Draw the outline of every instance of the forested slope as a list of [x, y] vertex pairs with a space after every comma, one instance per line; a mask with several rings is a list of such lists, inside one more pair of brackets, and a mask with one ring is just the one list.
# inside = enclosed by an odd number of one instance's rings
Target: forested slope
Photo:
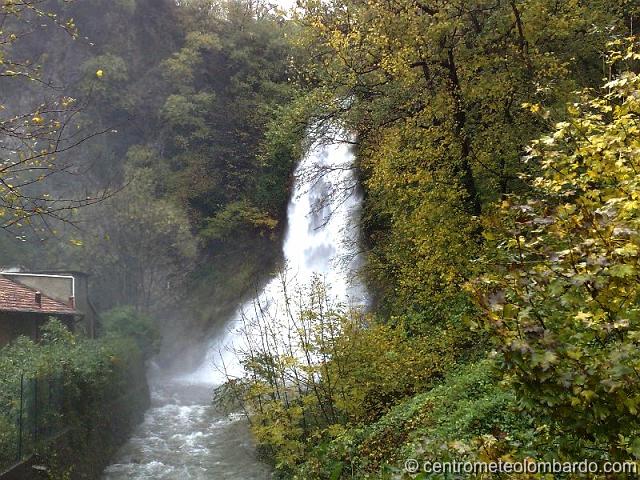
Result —
[[[318, 306], [310, 299], [304, 349], [324, 359], [312, 367], [269, 349], [247, 355], [251, 373], [240, 390], [255, 415], [257, 437], [287, 478], [442, 478], [404, 470], [403, 461], [411, 457], [422, 461], [624, 460], [637, 458], [636, 343], [638, 297], [635, 288], [637, 268], [637, 95], [638, 45], [631, 37], [640, 6], [634, 1], [343, 1], [303, 1], [295, 21], [299, 26], [294, 43], [310, 54], [297, 64], [299, 85], [306, 93], [290, 111], [341, 124], [357, 134], [358, 166], [365, 194], [363, 273], [375, 299], [370, 318], [364, 321], [340, 305]], [[304, 394], [288, 392], [286, 377]]]
[[[42, 266], [71, 266], [92, 271], [103, 309], [122, 303], [157, 312], [192, 311], [194, 318], [167, 323], [201, 333], [216, 318], [224, 318], [277, 262], [291, 172], [303, 149], [303, 139], [339, 126], [354, 134], [357, 173], [364, 195], [360, 272], [373, 298], [367, 312], [333, 303], [321, 281], [304, 287], [298, 307], [284, 312], [305, 327], [282, 339], [265, 330], [263, 345], [242, 355], [247, 376], [227, 383], [218, 400], [238, 399], [249, 415], [258, 446], [282, 478], [445, 478], [403, 469], [406, 458], [422, 461], [636, 461], [640, 456], [638, 322], [639, 215], [638, 146], [640, 48], [635, 33], [640, 6], [636, 0], [303, 0], [289, 16], [254, 2], [87, 1], [52, 5], [65, 18], [73, 17], [81, 35], [70, 43], [63, 32], [34, 31], [13, 53], [36, 59], [53, 82], [84, 103], [73, 123], [80, 131], [102, 133], [67, 153], [72, 170], [52, 187], [60, 194], [105, 189], [107, 200], [74, 211], [67, 222], [39, 226], [18, 238], [0, 237], [0, 261]], [[18, 109], [35, 93], [11, 91], [9, 106]], [[180, 346], [169, 328], [165, 341]], [[547, 478], [523, 473], [504, 478]]]
[[[128, 304], [167, 318], [180, 314], [184, 321], [170, 323], [180, 330], [207, 331], [213, 319], [224, 318], [246, 292], [252, 292], [278, 259], [291, 172], [299, 156], [302, 124], [280, 137], [266, 135], [267, 126], [279, 116], [283, 105], [292, 99], [295, 91], [287, 82], [291, 51], [285, 39], [288, 27], [279, 13], [258, 4], [191, 2], [178, 6], [173, 1], [107, 1], [33, 4], [38, 8], [61, 19], [73, 19], [75, 39], [65, 30], [50, 25], [30, 31], [12, 48], [12, 54], [39, 66], [41, 83], [7, 82], [9, 104], [16, 111], [49, 96], [66, 96], [77, 100], [78, 110], [71, 127], [89, 138], [56, 157], [59, 165], [67, 165], [63, 172], [31, 188], [62, 197], [102, 193], [106, 200], [75, 212], [62, 223], [49, 218], [17, 232], [23, 241], [15, 243], [14, 232], [1, 235], [0, 262], [39, 269], [72, 268], [89, 272], [100, 310]], [[44, 21], [28, 9], [21, 17], [28, 25]]]

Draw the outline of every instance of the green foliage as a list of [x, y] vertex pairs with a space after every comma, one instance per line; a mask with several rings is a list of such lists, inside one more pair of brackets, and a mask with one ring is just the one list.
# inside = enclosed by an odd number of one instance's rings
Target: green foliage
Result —
[[466, 354], [465, 348], [472, 348], [463, 341], [460, 331], [453, 326], [441, 327], [435, 326], [428, 336], [410, 336], [402, 323], [393, 327], [382, 324], [363, 324], [351, 321], [343, 325], [331, 358], [329, 370], [334, 380], [347, 392], [345, 401], [337, 400], [337, 406], [342, 409], [349, 420], [356, 423], [366, 423], [374, 420], [400, 401], [417, 393], [428, 389], [449, 370], [455, 367], [459, 359]]
[[[609, 81], [601, 92], [583, 91], [580, 100], [569, 105], [567, 120], [557, 124], [551, 133], [532, 144], [528, 161], [540, 163], [542, 173], [532, 180], [533, 191], [526, 198], [514, 197], [504, 200], [492, 229], [487, 234], [495, 248], [495, 256], [490, 261], [491, 273], [476, 284], [482, 293], [487, 314], [486, 326], [495, 338], [503, 370], [516, 389], [520, 405], [549, 424], [557, 437], [569, 435], [580, 440], [567, 440], [560, 448], [566, 452], [588, 447], [605, 450], [613, 458], [639, 457], [630, 441], [638, 435], [638, 407], [640, 400], [638, 333], [640, 319], [638, 281], [640, 241], [640, 179], [638, 175], [637, 152], [639, 147], [640, 81], [637, 74], [627, 71]], [[621, 70], [638, 64], [637, 45], [632, 43], [627, 50], [611, 55], [611, 62]]]
[[548, 0], [491, 2], [486, 0], [434, 2], [326, 1], [302, 1], [296, 41], [309, 55], [297, 63], [297, 80], [311, 91], [306, 98], [313, 118], [341, 122], [358, 134], [359, 158], [366, 195], [364, 225], [368, 245], [366, 270], [384, 311], [391, 314], [434, 307], [457, 296], [463, 283], [471, 276], [481, 244], [479, 218], [495, 199], [527, 187], [518, 176], [529, 167], [520, 160], [526, 144], [544, 129], [544, 122], [520, 104], [544, 102], [559, 112], [576, 85], [595, 85], [602, 71], [601, 50], [609, 35], [625, 35], [629, 30], [630, 4], [622, 8], [617, 1], [557, 2]]
[[[242, 379], [231, 379], [222, 396], [226, 401], [231, 393], [238, 398], [250, 416], [253, 431], [260, 447], [272, 455], [279, 471], [292, 474], [311, 457], [325, 455], [319, 450], [314, 453], [319, 440], [326, 446], [334, 439], [349, 435], [349, 431], [377, 421], [396, 405], [417, 394], [431, 388], [474, 349], [472, 340], [463, 341], [464, 335], [456, 325], [434, 326], [429, 336], [409, 334], [402, 321], [398, 318], [395, 326], [373, 323], [372, 319], [332, 302], [329, 288], [318, 281], [309, 286], [297, 288], [287, 284], [287, 278], [283, 275], [281, 290], [286, 299], [279, 311], [256, 309], [264, 313], [257, 319], [246, 319], [242, 332], [248, 343], [240, 353], [246, 373]], [[341, 460], [332, 466], [338, 471]], [[328, 462], [333, 455], [326, 452]]]
[[101, 303], [99, 308], [107, 310], [118, 305], [132, 305], [137, 308], [148, 311], [153, 307], [159, 311], [172, 304], [181, 293], [178, 287], [188, 277], [198, 253], [199, 241], [192, 232], [187, 213], [174, 202], [166, 198], [158, 198], [154, 179], [157, 174], [147, 163], [153, 160], [149, 151], [141, 147], [133, 150], [128, 158], [137, 165], [127, 169], [129, 188], [124, 192], [78, 213], [75, 217], [76, 222], [92, 226], [81, 235], [75, 234], [77, 241], [58, 248], [57, 260], [91, 274], [92, 290], [100, 292]]
[[206, 119], [202, 116], [215, 106], [215, 96], [208, 93], [199, 93], [192, 95], [170, 95], [167, 99], [161, 113], [162, 118], [166, 121], [168, 126], [177, 132], [175, 140], [177, 146], [187, 148], [193, 143], [205, 141], [211, 133], [206, 123]]
[[117, 307], [101, 315], [102, 327], [106, 335], [110, 336], [133, 339], [136, 343], [143, 356], [147, 359], [158, 353], [160, 349], [161, 337], [157, 326], [151, 317], [136, 310], [130, 306], [124, 306], [122, 307]]
[[[135, 342], [128, 338], [111, 336], [100, 340], [92, 340], [76, 337], [58, 320], [52, 319], [41, 328], [42, 341], [36, 344], [26, 337], [20, 337], [0, 350], [0, 425], [6, 426], [0, 432], [0, 462], [4, 467], [16, 461], [19, 411], [23, 409], [24, 434], [23, 452], [27, 453], [27, 447], [43, 447], [32, 436], [29, 425], [33, 428], [35, 420], [42, 431], [39, 441], [46, 441], [47, 427], [56, 433], [68, 426], [73, 430], [72, 441], [79, 443], [74, 447], [80, 450], [88, 437], [110, 414], [110, 410], [104, 408], [126, 394], [136, 392], [135, 399], [145, 399], [146, 392], [139, 391], [145, 385], [142, 355]], [[59, 404], [55, 410], [48, 409], [46, 403], [40, 405], [39, 413], [34, 415], [31, 394], [38, 395], [35, 385], [47, 381], [49, 386], [43, 394], [49, 395], [49, 408], [53, 392], [59, 392], [54, 403]], [[132, 409], [141, 402], [137, 400], [128, 406]], [[23, 404], [19, 403], [23, 384]], [[102, 436], [109, 436], [108, 430], [102, 430]]]
[[[86, 228], [74, 249], [51, 250], [52, 258], [88, 267], [106, 305], [133, 304], [107, 314], [108, 338], [96, 344], [75, 339], [57, 325], [48, 326], [38, 347], [23, 338], [9, 348], [9, 363], [0, 363], [0, 387], [8, 387], [17, 365], [37, 373], [58, 364], [71, 372], [70, 389], [90, 396], [112, 384], [124, 353], [122, 336], [132, 336], [147, 357], [158, 349], [152, 323], [137, 311], [172, 307], [189, 285], [203, 324], [225, 316], [274, 263], [294, 163], [301, 157], [303, 135], [321, 136], [328, 121], [356, 134], [359, 175], [364, 192], [365, 275], [375, 293], [374, 312], [369, 317], [332, 303], [324, 285], [289, 292], [284, 313], [244, 326], [251, 349], [242, 357], [248, 376], [227, 383], [225, 395], [235, 395], [249, 414], [259, 446], [273, 458], [279, 472], [294, 478], [399, 478], [404, 458], [469, 460], [638, 457], [638, 266], [638, 76], [638, 55], [634, 49], [618, 52], [602, 63], [605, 41], [627, 36], [640, 13], [634, 0], [597, 0], [303, 1], [291, 20], [253, 1], [88, 0], [72, 6], [60, 4], [61, 17], [73, 16], [94, 45], [45, 51], [26, 42], [29, 57], [40, 57], [55, 78], [72, 80], [64, 95], [91, 99], [77, 124], [111, 132], [109, 136], [70, 154], [98, 185], [123, 185], [122, 192], [90, 213], [73, 216]], [[0, 201], [23, 212], [14, 217], [0, 205], [0, 224], [42, 212], [20, 205], [20, 196], [3, 182]], [[24, 134], [57, 132], [54, 114], [39, 107], [24, 123]], [[8, 29], [0, 33], [0, 76], [17, 70], [5, 60], [8, 52], [22, 52]], [[484, 359], [488, 337], [495, 341], [496, 359]], [[470, 291], [461, 288], [480, 272], [488, 272]], [[19, 18], [18, 4], [9, 2], [2, 11]], [[60, 192], [85, 191], [71, 179]], [[583, 90], [597, 85], [604, 74], [609, 80], [603, 91]], [[472, 294], [486, 312], [481, 321]], [[273, 331], [286, 332], [282, 342], [274, 339]]]
[[[634, 210], [637, 95], [633, 73], [609, 80], [606, 100], [580, 100], [572, 89], [595, 85], [602, 71], [601, 48], [609, 37], [628, 33], [633, 7], [612, 2], [535, 2], [447, 2], [438, 4], [409, 2], [303, 2], [298, 19], [297, 45], [311, 53], [298, 66], [298, 82], [310, 91], [292, 104], [288, 126], [301, 118], [340, 123], [358, 134], [358, 157], [365, 191], [366, 271], [379, 296], [379, 323], [356, 321], [347, 311], [315, 305], [299, 308], [298, 319], [306, 336], [266, 349], [254, 348], [245, 366], [251, 374], [237, 386], [249, 406], [258, 442], [275, 458], [278, 469], [295, 478], [375, 478], [400, 476], [402, 458], [483, 460], [537, 458], [620, 458], [633, 453], [636, 425], [634, 317], [638, 298], [630, 283], [635, 279]], [[487, 333], [468, 331], [479, 313], [461, 287], [483, 267], [476, 260], [484, 252], [500, 266], [490, 280], [490, 336], [499, 341], [498, 370], [492, 360], [479, 361]], [[527, 144], [560, 119], [554, 134], [536, 143], [526, 159]], [[635, 52], [623, 52], [618, 60], [635, 65]], [[527, 202], [515, 200], [533, 188]], [[502, 200], [505, 207], [496, 214], [495, 201]], [[565, 101], [575, 100], [566, 113]]]
[[[265, 12], [259, 16], [247, 15], [243, 8], [251, 8], [250, 3], [209, 3], [210, 14], [202, 15], [202, 6], [189, 3], [184, 6], [183, 14], [186, 37], [182, 48], [162, 63], [164, 77], [171, 86], [164, 105], [160, 111], [167, 150], [167, 161], [174, 174], [167, 183], [172, 195], [188, 209], [197, 228], [205, 228], [204, 237], [218, 243], [228, 237], [215, 231], [223, 230], [231, 233], [249, 228], [258, 233], [267, 233], [277, 225], [286, 201], [287, 181], [280, 174], [283, 164], [288, 176], [295, 161], [295, 151], [280, 149], [272, 154], [265, 152], [266, 128], [275, 118], [279, 107], [291, 99], [293, 92], [286, 79], [288, 47], [285, 37], [286, 27], [275, 14]], [[277, 175], [278, 183], [272, 182], [273, 174]]]
[[[296, 108], [300, 99], [295, 99], [273, 110], [271, 121], [266, 126], [263, 145], [257, 157], [260, 165], [259, 180], [256, 186], [254, 196], [254, 202], [263, 209], [267, 209], [273, 215], [282, 216], [289, 199], [292, 172], [296, 164], [303, 154], [303, 143], [306, 133], [307, 122], [309, 118], [305, 112], [301, 112]], [[296, 111], [295, 115], [292, 110]]]
[[[608, 1], [570, 2], [355, 2], [331, 2], [305, 1], [299, 10], [296, 41], [309, 55], [297, 63], [297, 81], [309, 91], [290, 108], [289, 124], [302, 117], [339, 123], [358, 134], [358, 159], [365, 193], [366, 273], [377, 294], [378, 323], [360, 324], [343, 311], [330, 322], [320, 314], [321, 347], [310, 338], [302, 350], [322, 353], [317, 382], [282, 391], [298, 366], [296, 356], [283, 347], [284, 354], [265, 353], [249, 365], [252, 409], [258, 401], [257, 436], [278, 460], [277, 466], [295, 478], [401, 478], [403, 458], [484, 461], [500, 459], [612, 459], [635, 455], [633, 439], [637, 437], [637, 344], [634, 329], [638, 300], [636, 218], [638, 81], [635, 73], [615, 74], [638, 66], [633, 48], [611, 57], [611, 68], [601, 62], [605, 41], [627, 35], [638, 12], [634, 4]], [[468, 331], [480, 317], [463, 286], [486, 267], [492, 272], [478, 286], [485, 301], [487, 331]], [[487, 336], [497, 341], [497, 360], [481, 360]], [[610, 77], [602, 97], [580, 87], [595, 87], [603, 73]], [[409, 379], [405, 371], [415, 368], [423, 374]], [[476, 261], [483, 254], [489, 259], [489, 265]], [[554, 133], [535, 142], [550, 127]], [[337, 414], [322, 420], [324, 411]]]
[[123, 102], [122, 89], [129, 80], [129, 74], [127, 65], [124, 59], [114, 54], [108, 53], [109, 54], [99, 55], [85, 62], [82, 68], [86, 78], [83, 92], [85, 97], [95, 96], [94, 101], [107, 104], [112, 104], [112, 107]]
[[414, 396], [399, 404], [374, 422], [341, 431], [338, 435], [325, 437], [321, 443], [312, 448], [303, 464], [298, 466], [293, 478], [316, 479], [330, 478], [337, 465], [342, 465], [344, 474], [334, 478], [362, 478], [381, 479], [402, 478], [404, 462], [408, 457], [429, 461], [492, 461], [512, 459], [516, 448], [527, 452], [536, 436], [530, 418], [518, 411], [514, 392], [499, 385], [500, 376], [492, 361], [484, 360], [452, 370], [441, 383], [429, 391]]
[[[52, 222], [40, 238], [29, 238], [24, 251], [38, 250], [34, 261], [23, 251], [3, 262], [34, 268], [74, 268], [91, 272], [92, 290], [101, 292], [97, 307], [105, 311], [116, 305], [131, 305], [168, 314], [165, 307], [177, 305], [177, 298], [186, 298], [202, 277], [217, 278], [224, 272], [235, 274], [226, 264], [233, 263], [240, 278], [219, 280], [230, 285], [246, 282], [239, 288], [230, 288], [223, 294], [234, 303], [254, 283], [277, 259], [293, 166], [300, 156], [303, 125], [279, 134], [272, 133], [270, 125], [281, 126], [284, 107], [295, 95], [296, 88], [288, 82], [291, 50], [287, 36], [291, 27], [279, 13], [253, 2], [174, 2], [170, 0], [126, 0], [115, 2], [88, 0], [81, 2], [52, 2], [58, 18], [73, 17], [83, 35], [69, 46], [59, 33], [37, 30], [23, 41], [22, 55], [40, 60], [45, 78], [56, 79], [65, 95], [79, 99], [73, 132], [106, 132], [64, 153], [61, 165], [74, 165], [71, 174], [51, 183], [53, 191], [67, 198], [86, 193], [89, 184], [114, 194], [91, 210], [69, 211], [69, 217], [81, 230]], [[254, 247], [263, 249], [265, 259], [245, 258], [238, 265], [236, 249], [244, 252]], [[14, 91], [15, 103], [26, 101], [32, 92]], [[194, 273], [194, 257], [205, 258], [201, 267], [210, 271]], [[200, 307], [202, 318], [209, 315], [210, 306]]]
[[249, 226], [252, 228], [263, 231], [272, 231], [276, 228], [278, 221], [262, 211], [243, 202], [235, 202], [227, 205], [225, 209], [217, 214], [216, 216], [208, 219], [205, 227], [201, 233], [205, 239], [222, 240], [226, 240], [242, 226]]
[[370, 279], [384, 297], [387, 309], [396, 313], [451, 300], [460, 290], [460, 286], [469, 273], [469, 260], [477, 253], [478, 245], [474, 238], [477, 230], [476, 220], [469, 216], [464, 205], [465, 194], [462, 189], [447, 184], [452, 173], [449, 167], [425, 164], [432, 155], [432, 143], [422, 132], [400, 128], [389, 128], [380, 139], [380, 144], [373, 150], [364, 150], [367, 197], [365, 219], [370, 231], [369, 241], [376, 246], [369, 252], [367, 269]]

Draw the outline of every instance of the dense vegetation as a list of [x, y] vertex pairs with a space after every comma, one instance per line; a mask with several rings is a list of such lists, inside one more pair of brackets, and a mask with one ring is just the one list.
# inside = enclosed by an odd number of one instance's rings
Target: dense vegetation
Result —
[[[16, 229], [0, 231], [0, 264], [39, 269], [77, 269], [90, 273], [97, 307], [103, 311], [122, 304], [151, 312], [160, 320], [182, 315], [182, 324], [167, 323], [166, 335], [179, 341], [183, 329], [208, 329], [213, 318], [224, 317], [246, 292], [251, 292], [278, 258], [291, 171], [300, 154], [304, 124], [292, 125], [285, 134], [267, 133], [268, 125], [279, 122], [283, 106], [295, 96], [295, 88], [287, 82], [291, 50], [286, 37], [290, 27], [281, 14], [260, 4], [186, 2], [179, 7], [172, 1], [141, 0], [133, 2], [70, 2], [28, 1], [5, 22], [21, 33], [13, 43], [2, 43], [4, 52], [40, 67], [32, 74], [37, 80], [0, 76], [7, 105], [3, 115], [24, 117], [25, 106], [47, 98], [76, 99], [67, 131], [79, 130], [88, 139], [63, 152], [49, 152], [44, 156], [56, 175], [43, 175], [25, 185], [21, 192], [56, 199], [91, 197], [95, 205], [68, 204], [64, 215], [47, 211]], [[41, 171], [37, 164], [29, 164], [26, 175], [31, 179]], [[56, 27], [28, 28], [50, 17]], [[9, 182], [14, 177], [5, 170], [0, 178]], [[50, 113], [38, 110], [44, 123]], [[200, 300], [203, 296], [212, 300], [204, 306]]]
[[[96, 478], [118, 446], [128, 435], [133, 424], [139, 420], [148, 403], [148, 392], [145, 378], [143, 354], [133, 341], [116, 328], [111, 328], [102, 340], [91, 340], [74, 336], [58, 320], [52, 320], [42, 327], [42, 341], [37, 344], [24, 336], [0, 350], [0, 469], [4, 470], [21, 459], [33, 454], [38, 455], [49, 470], [50, 478], [70, 478], [62, 475], [74, 474], [74, 478]], [[53, 438], [56, 449], [49, 449]], [[60, 449], [64, 443], [68, 450]]]
[[[328, 306], [321, 293], [305, 296], [317, 300], [295, 307], [303, 335], [295, 347], [320, 360], [308, 365], [294, 361], [299, 356], [253, 344], [245, 359], [250, 374], [239, 390], [256, 422], [254, 429], [263, 446], [275, 455], [286, 478], [396, 478], [408, 457], [428, 461], [562, 461], [635, 461], [638, 457], [638, 296], [636, 285], [638, 243], [637, 216], [638, 76], [630, 71], [640, 57], [637, 43], [618, 41], [609, 59], [622, 72], [600, 91], [576, 91], [576, 100], [567, 107], [566, 120], [555, 124], [550, 133], [531, 143], [527, 161], [538, 163], [535, 173], [522, 178], [530, 181], [528, 191], [508, 196], [484, 215], [478, 265], [464, 286], [481, 311], [473, 310], [461, 321], [461, 329], [447, 329], [449, 320], [416, 333], [414, 314], [397, 314], [392, 323], [379, 315], [373, 325], [336, 306]], [[527, 106], [545, 117], [550, 114], [537, 106]], [[472, 344], [463, 329], [470, 329], [476, 341]]]
[[[208, 325], [211, 317], [223, 317], [275, 264], [293, 165], [300, 156], [306, 126], [339, 125], [356, 134], [358, 175], [364, 194], [362, 274], [374, 299], [366, 314], [333, 304], [321, 282], [296, 287], [282, 319], [258, 318], [247, 326], [252, 346], [243, 357], [247, 377], [228, 383], [224, 392], [237, 397], [248, 414], [259, 445], [283, 478], [311, 479], [429, 477], [402, 472], [404, 460], [640, 460], [638, 320], [639, 184], [640, 46], [633, 35], [640, 8], [635, 0], [330, 0], [303, 0], [290, 16], [250, 1], [89, 1], [50, 4], [56, 29], [13, 39], [8, 29], [0, 37], [0, 51], [37, 61], [64, 93], [59, 97], [84, 99], [70, 122], [87, 136], [102, 134], [56, 156], [76, 174], [50, 184], [56, 198], [73, 198], [90, 184], [98, 205], [63, 204], [71, 223], [55, 222], [55, 241], [38, 225], [14, 238], [0, 238], [0, 262], [76, 266], [94, 273], [93, 287], [102, 292], [101, 308], [133, 304], [134, 310], [115, 310], [108, 322], [128, 330], [148, 352], [156, 348], [145, 319], [130, 328], [121, 320], [136, 311], [171, 313], [173, 308], [201, 310], [199, 322], [183, 321], [173, 330]], [[30, 108], [23, 136], [38, 128], [46, 138], [58, 125], [47, 109]], [[17, 199], [37, 198], [45, 178], [19, 188], [31, 194], [20, 198], [4, 182], [0, 199], [15, 207]], [[9, 89], [8, 112], [25, 111], [25, 99], [37, 97], [38, 83], [22, 93]], [[278, 342], [269, 338], [270, 322], [288, 323], [289, 337]], [[20, 219], [52, 216], [20, 200]], [[177, 334], [165, 325], [165, 344], [178, 342]], [[45, 49], [42, 38], [55, 38], [57, 47]], [[18, 18], [41, 13], [7, 11]]]
[[300, 26], [294, 41], [310, 54], [297, 65], [303, 95], [291, 112], [340, 123], [358, 134], [358, 162], [365, 191], [366, 277], [376, 299], [375, 307], [368, 321], [320, 300], [296, 306], [301, 336], [294, 335], [294, 348], [252, 345], [244, 357], [249, 376], [238, 387], [253, 417], [255, 434], [286, 478], [382, 478], [402, 476], [404, 459], [439, 460], [622, 460], [638, 458], [637, 377], [637, 200], [638, 45], [629, 35], [639, 6], [631, 2], [537, 2], [304, 2], [295, 21]]

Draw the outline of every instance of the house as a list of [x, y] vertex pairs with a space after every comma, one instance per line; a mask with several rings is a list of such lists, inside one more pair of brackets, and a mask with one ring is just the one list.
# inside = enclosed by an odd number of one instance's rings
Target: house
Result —
[[56, 317], [72, 331], [81, 330], [90, 337], [94, 337], [96, 330], [96, 315], [88, 297], [87, 275], [79, 272], [12, 272], [0, 271], [0, 346], [4, 345], [20, 335], [24, 335], [38, 341], [40, 328], [51, 317]]

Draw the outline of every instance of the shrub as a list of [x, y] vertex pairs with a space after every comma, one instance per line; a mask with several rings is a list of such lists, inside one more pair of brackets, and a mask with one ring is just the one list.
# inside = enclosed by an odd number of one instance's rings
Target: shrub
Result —
[[436, 385], [461, 358], [470, 356], [467, 350], [472, 350], [469, 331], [459, 324], [434, 324], [428, 337], [408, 331], [402, 318], [394, 318], [394, 325], [376, 323], [368, 316], [332, 301], [330, 293], [322, 282], [317, 280], [309, 286], [295, 289], [283, 285], [282, 290], [286, 300], [277, 311], [258, 304], [254, 310], [262, 314], [247, 319], [241, 335], [248, 343], [240, 354], [246, 373], [244, 377], [229, 382], [217, 400], [224, 401], [231, 393], [241, 398], [252, 422], [252, 428], [259, 444], [276, 462], [277, 467], [284, 472], [292, 472], [318, 443], [325, 444], [355, 426], [374, 422], [399, 403]]
[[[487, 461], [519, 455], [524, 456], [539, 447], [533, 443], [536, 436], [531, 417], [519, 413], [513, 390], [500, 384], [501, 376], [492, 360], [485, 359], [450, 372], [441, 384], [428, 391], [410, 397], [390, 410], [376, 421], [359, 427], [345, 429], [338, 435], [327, 437], [310, 451], [305, 462], [298, 467], [294, 476], [300, 479], [351, 478], [366, 479], [402, 479], [404, 460], [414, 458], [423, 461]], [[339, 471], [340, 475], [333, 477], [331, 473]]]
[[[20, 337], [0, 350], [0, 469], [16, 461], [17, 457], [18, 431], [17, 426], [21, 411], [24, 425], [22, 446], [24, 455], [43, 447], [48, 437], [61, 431], [63, 427], [72, 427], [72, 440], [80, 450], [85, 447], [89, 437], [109, 438], [113, 429], [110, 424], [121, 421], [130, 422], [130, 418], [121, 410], [122, 420], [110, 418], [114, 403], [130, 392], [136, 391], [135, 399], [146, 399], [146, 394], [138, 389], [145, 386], [142, 355], [133, 339], [111, 336], [96, 340], [75, 337], [59, 320], [52, 319], [42, 327], [42, 341], [38, 344], [25, 337]], [[128, 406], [132, 414], [141, 407], [140, 402], [129, 401]], [[109, 452], [105, 451], [93, 457], [107, 456]]]
[[[492, 272], [475, 284], [486, 312], [486, 326], [496, 342], [502, 368], [516, 388], [521, 406], [550, 425], [558, 438], [570, 438], [562, 446], [563, 451], [601, 452], [614, 458], [640, 457], [638, 417], [640, 409], [640, 250], [640, 179], [638, 157], [640, 146], [640, 77], [628, 71], [605, 85], [606, 94], [581, 93], [581, 101], [568, 106], [569, 119], [556, 125], [553, 133], [532, 144], [530, 159], [540, 163], [543, 173], [533, 181], [534, 190], [528, 198], [512, 198], [502, 204], [499, 224], [486, 234], [496, 248], [497, 254], [490, 264]], [[640, 57], [632, 45], [628, 51], [614, 55], [615, 59], [636, 62]]]

